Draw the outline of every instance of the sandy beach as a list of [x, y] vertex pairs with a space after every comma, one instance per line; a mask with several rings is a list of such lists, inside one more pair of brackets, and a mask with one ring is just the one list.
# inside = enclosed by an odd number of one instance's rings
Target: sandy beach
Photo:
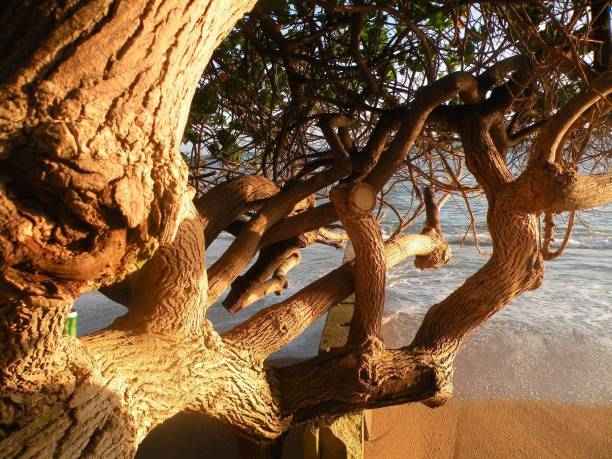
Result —
[[[612, 406], [595, 406], [560, 404], [547, 402], [503, 400], [452, 400], [446, 406], [432, 410], [418, 403], [374, 410], [370, 442], [366, 442], [365, 458], [375, 459], [520, 458], [612, 458]], [[197, 458], [228, 459], [240, 457], [236, 438], [230, 429], [194, 414], [180, 414], [152, 432], [140, 447], [137, 459]], [[286, 439], [283, 458], [301, 459], [301, 433], [295, 430]]]
[[455, 400], [440, 408], [432, 410], [421, 404], [414, 404], [374, 410], [372, 436], [365, 449], [367, 458], [397, 459], [402, 458], [474, 458], [612, 458], [612, 406], [594, 406], [566, 405], [533, 401], [499, 401]]

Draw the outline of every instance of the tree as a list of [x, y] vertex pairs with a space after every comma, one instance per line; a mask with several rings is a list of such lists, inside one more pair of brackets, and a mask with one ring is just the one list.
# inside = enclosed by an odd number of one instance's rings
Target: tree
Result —
[[[362, 2], [260, 2], [213, 54], [235, 22], [254, 2], [91, 1], [86, 3], [10, 2], [1, 19], [0, 199], [2, 276], [0, 286], [0, 449], [3, 457], [130, 456], [152, 428], [183, 409], [204, 413], [255, 438], [272, 441], [289, 428], [318, 416], [331, 416], [357, 408], [420, 401], [434, 407], [452, 396], [452, 363], [465, 336], [518, 295], [542, 284], [545, 259], [553, 258], [554, 214], [592, 208], [612, 201], [612, 176], [609, 171], [610, 9], [606, 2]], [[419, 268], [440, 267], [451, 256], [443, 237], [435, 190], [466, 197], [483, 192], [489, 204], [487, 224], [494, 246], [489, 261], [443, 301], [431, 307], [410, 346], [387, 350], [380, 338], [386, 269], [414, 254]], [[286, 286], [285, 273], [300, 262], [300, 248], [317, 241], [333, 244], [338, 235], [326, 229], [338, 219], [355, 248], [356, 258], [220, 336], [205, 318], [206, 309], [230, 288], [225, 304], [232, 312]], [[293, 340], [328, 309], [354, 292], [356, 304], [347, 346], [285, 368], [265, 368], [264, 358]], [[98, 288], [130, 309], [106, 330], [76, 340], [63, 334], [63, 326], [72, 302], [81, 292]], [[407, 179], [420, 203], [412, 216], [399, 216], [398, 231], [385, 242], [372, 211], [394, 184]], [[237, 238], [208, 271], [204, 264], [205, 248], [224, 230]], [[422, 210], [427, 214], [422, 234], [401, 234]], [[194, 147], [184, 162], [178, 150], [187, 120], [186, 138]], [[465, 164], [477, 185], [465, 181], [460, 172]], [[316, 203], [315, 195], [329, 196], [329, 203]], [[544, 221], [544, 241], [540, 238], [539, 217]]]

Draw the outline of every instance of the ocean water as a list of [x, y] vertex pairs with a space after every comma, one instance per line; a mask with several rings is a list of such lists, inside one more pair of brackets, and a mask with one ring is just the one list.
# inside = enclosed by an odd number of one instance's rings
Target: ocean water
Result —
[[[457, 358], [455, 368], [455, 392], [457, 398], [517, 398], [579, 403], [611, 403], [612, 397], [612, 204], [594, 211], [579, 214], [587, 226], [577, 220], [568, 248], [560, 258], [547, 262], [544, 283], [538, 290], [521, 295], [469, 336]], [[410, 342], [428, 308], [443, 299], [487, 261], [487, 255], [477, 252], [473, 239], [464, 239], [468, 224], [466, 210], [461, 201], [451, 198], [442, 209], [443, 231], [453, 250], [453, 258], [450, 263], [438, 270], [421, 271], [415, 268], [411, 258], [388, 272], [383, 332], [383, 337], [388, 347], [399, 347]], [[302, 263], [288, 274], [289, 288], [280, 296], [270, 296], [233, 316], [217, 303], [209, 309], [207, 316], [221, 333], [242, 322], [264, 307], [284, 299], [341, 264], [343, 252], [327, 246], [314, 245], [303, 250]], [[77, 300], [75, 307], [79, 313], [79, 334], [87, 334], [105, 327], [127, 310], [96, 292], [89, 292]], [[322, 318], [288, 346], [272, 356], [279, 358], [306, 358], [316, 355], [324, 322]], [[491, 247], [485, 224], [486, 207], [483, 201], [476, 199], [472, 206], [481, 226], [478, 230], [481, 250], [490, 251]], [[205, 260], [209, 266], [231, 242], [232, 237], [223, 233], [208, 249]], [[397, 209], [404, 212], [408, 205], [402, 201], [401, 193], [394, 193], [392, 200]], [[393, 221], [390, 216], [382, 221], [383, 234], [389, 235], [393, 230]], [[419, 232], [423, 220], [417, 220], [408, 232]], [[563, 238], [564, 228], [560, 221], [559, 240]]]

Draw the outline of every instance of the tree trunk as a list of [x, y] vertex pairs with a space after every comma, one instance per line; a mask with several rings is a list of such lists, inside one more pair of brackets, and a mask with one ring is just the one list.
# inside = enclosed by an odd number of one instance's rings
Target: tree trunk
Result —
[[[189, 404], [198, 405], [196, 389], [192, 400], [186, 399], [174, 378], [194, 381], [188, 391], [198, 386], [191, 373], [211, 374], [207, 367], [184, 363], [176, 356], [206, 358], [221, 343], [204, 320], [202, 304], [206, 301], [203, 227], [190, 202], [193, 195], [186, 188], [187, 168], [178, 150], [193, 93], [213, 50], [255, 1], [196, 1], [192, 2], [99, 0], [65, 3], [15, 0], [4, 6], [0, 20], [0, 214], [0, 260], [0, 457], [130, 457], [147, 431]], [[136, 284], [131, 313], [111, 330], [79, 341], [64, 334], [66, 316], [79, 293], [116, 282], [141, 266], [161, 246], [148, 272], [161, 276], [154, 289]], [[219, 372], [226, 371], [221, 358], [209, 360]], [[177, 264], [176, 250], [189, 257]], [[188, 262], [196, 269], [183, 270]], [[257, 397], [255, 386], [249, 396]]]

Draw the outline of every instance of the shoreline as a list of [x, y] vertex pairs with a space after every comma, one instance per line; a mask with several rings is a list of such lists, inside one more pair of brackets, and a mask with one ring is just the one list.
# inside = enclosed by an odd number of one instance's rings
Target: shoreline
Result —
[[[373, 409], [371, 437], [365, 444], [365, 459], [426, 459], [545, 458], [612, 458], [612, 403], [604, 405], [587, 405], [529, 400], [477, 399], [453, 400], [441, 407], [432, 410], [419, 403]], [[142, 444], [136, 457], [140, 459], [192, 458], [227, 459], [239, 458], [236, 436], [232, 430], [197, 414], [181, 413], [153, 431]], [[284, 445], [283, 458], [298, 459], [302, 458], [301, 432], [297, 428], [288, 435]]]

